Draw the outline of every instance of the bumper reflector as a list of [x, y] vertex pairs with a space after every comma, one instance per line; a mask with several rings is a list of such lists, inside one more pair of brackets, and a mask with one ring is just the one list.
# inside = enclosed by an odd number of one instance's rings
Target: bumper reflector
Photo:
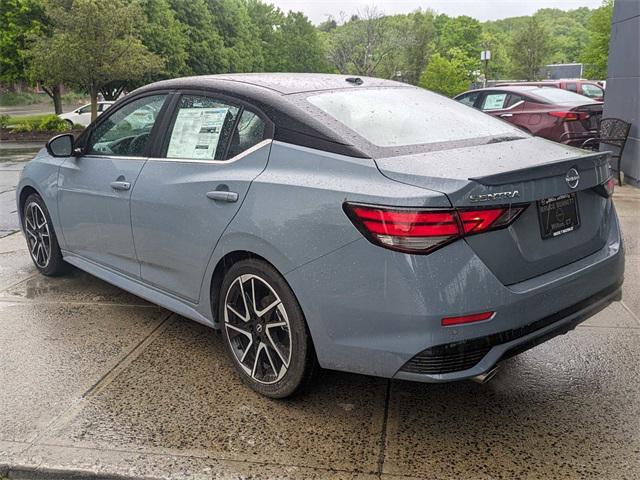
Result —
[[442, 326], [450, 326], [470, 323], [488, 320], [492, 318], [495, 312], [483, 312], [469, 315], [452, 317], [446, 317], [441, 320]]

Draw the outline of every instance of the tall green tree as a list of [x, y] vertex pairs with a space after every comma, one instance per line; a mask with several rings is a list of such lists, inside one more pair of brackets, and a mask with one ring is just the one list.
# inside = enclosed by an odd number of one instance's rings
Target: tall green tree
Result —
[[447, 58], [437, 53], [431, 57], [427, 66], [421, 76], [418, 84], [419, 86], [451, 97], [469, 89], [472, 78], [472, 73], [469, 69], [468, 58], [465, 52], [461, 50], [451, 49], [450, 54], [451, 58]]
[[46, 6], [46, 14], [51, 19], [52, 36], [40, 37], [33, 45], [29, 53], [33, 59], [47, 59], [49, 63], [40, 65], [43, 72], [54, 75], [58, 72], [62, 72], [64, 83], [78, 86], [88, 91], [91, 98], [93, 120], [97, 115], [97, 96], [102, 88], [115, 81], [128, 82], [140, 79], [152, 72], [161, 70], [163, 63], [159, 57], [149, 52], [136, 35], [142, 18], [142, 14], [137, 4], [128, 4], [120, 0], [112, 0], [108, 3], [97, 0], [70, 0], [66, 2], [49, 2]]
[[330, 61], [340, 73], [348, 73], [366, 76], [375, 76], [381, 71], [381, 67], [386, 60], [400, 51], [400, 43], [397, 36], [393, 35], [390, 20], [374, 8], [367, 8], [334, 30], [330, 38], [328, 49], [328, 57]]
[[482, 28], [480, 22], [473, 18], [464, 15], [453, 18], [449, 18], [444, 24], [441, 30], [439, 45], [439, 52], [443, 55], [447, 55], [450, 50], [454, 48], [460, 49], [468, 58], [479, 59], [481, 48], [481, 38]]
[[191, 75], [215, 74], [229, 71], [229, 62], [227, 52], [221, 35], [217, 28], [212, 14], [204, 0], [169, 0], [176, 19], [182, 24], [187, 40], [186, 49], [187, 53], [186, 64], [186, 69], [182, 74]]
[[585, 71], [586, 78], [599, 79], [607, 79], [607, 74], [608, 52], [611, 33], [611, 26], [613, 11], [613, 0], [605, 0], [600, 8], [593, 11], [588, 23], [588, 42], [581, 58], [583, 62], [586, 66]]
[[0, 8], [0, 81], [10, 86], [17, 82], [28, 80], [29, 76], [27, 63], [24, 56], [24, 51], [27, 47], [30, 38], [42, 33], [45, 28], [46, 21], [42, 2], [38, 0], [2, 0]]
[[262, 51], [258, 35], [258, 30], [250, 19], [246, 3], [236, 0], [206, 0], [207, 6], [211, 14], [213, 24], [223, 40], [228, 64], [227, 71], [236, 72], [248, 72], [261, 70], [263, 66]]
[[284, 71], [299, 72], [320, 72], [327, 71], [328, 67], [325, 56], [324, 46], [321, 39], [322, 32], [315, 28], [305, 15], [299, 12], [290, 12], [286, 16], [278, 7], [255, 0], [248, 0], [247, 5], [249, 16], [256, 29], [262, 50], [264, 64], [262, 70], [272, 72]]
[[528, 80], [537, 80], [539, 70], [545, 65], [549, 58], [551, 51], [551, 41], [547, 30], [539, 21], [535, 16], [531, 16], [526, 22], [523, 28], [517, 31], [514, 36], [511, 45], [511, 56], [514, 76]]
[[155, 78], [149, 78], [149, 80], [155, 80], [159, 78], [176, 77], [187, 73], [187, 60], [188, 56], [187, 49], [188, 39], [186, 33], [187, 27], [178, 20], [168, 0], [137, 0], [144, 17], [138, 30], [138, 35], [143, 44], [152, 52], [164, 60], [164, 68], [155, 74]]

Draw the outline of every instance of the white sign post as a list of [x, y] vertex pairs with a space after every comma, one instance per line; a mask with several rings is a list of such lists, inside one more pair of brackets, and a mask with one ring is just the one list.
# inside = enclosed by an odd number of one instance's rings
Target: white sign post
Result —
[[481, 60], [484, 64], [484, 74], [483, 87], [487, 86], [488, 69], [488, 65], [490, 58], [491, 60], [491, 51], [489, 50], [483, 50], [480, 56]]

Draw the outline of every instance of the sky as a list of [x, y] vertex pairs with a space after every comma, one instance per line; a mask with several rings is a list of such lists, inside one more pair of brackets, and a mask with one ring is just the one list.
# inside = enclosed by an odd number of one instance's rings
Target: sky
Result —
[[481, 21], [498, 19], [532, 14], [540, 8], [559, 8], [565, 10], [569, 10], [585, 6], [591, 8], [596, 8], [602, 4], [602, 0], [265, 0], [265, 2], [274, 4], [286, 12], [290, 10], [301, 11], [314, 23], [318, 24], [327, 19], [329, 15], [339, 18], [342, 11], [348, 17], [360, 10], [369, 6], [375, 6], [380, 11], [386, 14], [407, 13], [419, 8], [428, 9], [451, 16], [468, 15]]

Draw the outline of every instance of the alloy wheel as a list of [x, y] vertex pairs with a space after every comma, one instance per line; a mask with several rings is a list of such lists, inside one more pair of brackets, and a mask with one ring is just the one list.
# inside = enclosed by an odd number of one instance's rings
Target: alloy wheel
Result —
[[49, 263], [51, 255], [51, 235], [47, 219], [41, 207], [35, 202], [30, 202], [25, 211], [25, 229], [30, 255], [37, 266], [41, 268], [46, 268]]
[[265, 279], [253, 274], [245, 274], [237, 277], [230, 285], [225, 296], [224, 317], [228, 340], [236, 360], [246, 374], [256, 381], [265, 384], [272, 384], [282, 379], [288, 370], [291, 359], [291, 333], [289, 320], [283, 303], [273, 287]]

